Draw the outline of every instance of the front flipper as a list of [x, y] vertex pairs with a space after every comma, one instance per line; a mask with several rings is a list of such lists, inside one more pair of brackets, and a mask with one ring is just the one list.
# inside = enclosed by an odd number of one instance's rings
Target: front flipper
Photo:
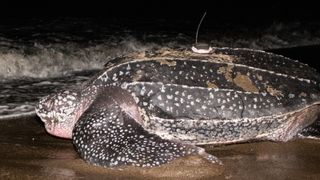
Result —
[[[78, 122], [77, 122], [73, 131], [73, 141], [76, 148], [82, 158], [88, 162], [97, 165], [107, 167], [112, 167], [126, 165], [130, 165], [148, 167], [157, 166], [168, 162], [180, 157], [188, 155], [200, 155], [214, 163], [220, 163], [220, 161], [215, 157], [206, 153], [202, 148], [191, 145], [184, 144], [163, 139], [158, 136], [147, 131], [136, 121], [132, 115], [128, 114], [128, 110], [124, 110], [125, 105], [123, 100], [117, 100], [113, 97], [122, 98], [128, 98], [128, 103], [132, 97], [128, 93], [118, 90], [109, 93], [122, 93], [122, 96], [112, 96], [100, 95], [81, 117]], [[128, 104], [132, 106], [132, 102]]]

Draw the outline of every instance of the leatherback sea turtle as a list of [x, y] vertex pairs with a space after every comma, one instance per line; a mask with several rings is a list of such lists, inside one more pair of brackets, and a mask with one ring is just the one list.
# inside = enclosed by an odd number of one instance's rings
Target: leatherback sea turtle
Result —
[[197, 54], [186, 50], [174, 51], [160, 51], [114, 60], [108, 63], [103, 71], [81, 86], [76, 88], [62, 91], [42, 98], [36, 108], [37, 113], [45, 124], [46, 130], [53, 135], [66, 138], [72, 138], [76, 149], [84, 160], [92, 164], [108, 167], [127, 165], [149, 167], [161, 165], [179, 157], [194, 154], [198, 154], [215, 163], [221, 163], [216, 157], [208, 154], [201, 148], [195, 145], [214, 144], [224, 144], [257, 140], [287, 141], [295, 137], [306, 127], [315, 121], [320, 111], [320, 76], [315, 69], [301, 63], [282, 56], [257, 50], [222, 48], [214, 48], [210, 54]]

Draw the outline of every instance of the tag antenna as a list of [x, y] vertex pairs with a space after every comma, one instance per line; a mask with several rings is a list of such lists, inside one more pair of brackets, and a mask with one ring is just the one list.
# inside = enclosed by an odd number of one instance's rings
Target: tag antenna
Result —
[[197, 44], [198, 40], [198, 36], [199, 30], [203, 20], [206, 15], [206, 12], [205, 12], [202, 17], [199, 23], [197, 28], [196, 35], [195, 44]]

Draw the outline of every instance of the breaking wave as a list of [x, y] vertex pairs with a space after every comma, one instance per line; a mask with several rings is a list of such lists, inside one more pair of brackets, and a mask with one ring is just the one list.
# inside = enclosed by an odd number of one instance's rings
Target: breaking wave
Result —
[[[60, 19], [32, 19], [22, 25], [14, 25], [14, 22], [7, 25], [0, 25], [0, 79], [3, 81], [28, 77], [29, 78], [46, 78], [66, 76], [75, 71], [101, 69], [106, 62], [113, 58], [135, 52], [139, 52], [157, 48], [170, 47], [168, 48], [183, 47], [190, 47], [194, 40], [194, 28], [189, 26], [194, 22], [183, 22], [167, 23], [160, 19], [151, 22], [147, 20], [130, 22], [130, 19], [111, 19], [107, 21], [91, 19], [82, 19], [62, 18]], [[223, 25], [216, 27], [208, 27], [204, 26], [199, 36], [200, 40], [215, 46], [241, 47], [257, 49], [269, 49], [309, 45], [320, 43], [320, 31], [313, 31], [320, 28], [320, 23], [310, 24], [306, 25], [301, 22], [294, 22], [285, 24], [280, 22], [269, 25], [265, 29], [263, 26], [259, 27], [254, 27]], [[305, 30], [301, 30], [302, 25]]]
[[133, 52], [145, 51], [147, 49], [154, 48], [155, 44], [142, 44], [134, 38], [128, 38], [115, 43], [109, 42], [98, 44], [94, 44], [84, 45], [71, 42], [63, 43], [47, 44], [47, 45], [36, 43], [32, 45], [22, 45], [18, 48], [9, 47], [6, 49], [2, 48], [0, 52], [0, 76], [2, 80], [15, 79], [24, 77], [39, 78], [48, 78], [68, 75], [74, 71], [81, 71], [86, 70], [101, 69], [106, 62], [113, 58]]
[[[98, 70], [102, 69], [105, 63], [114, 58], [125, 55], [163, 48], [190, 48], [194, 41], [195, 26], [190, 28], [190, 24], [197, 24], [197, 22], [183, 22], [167, 23], [163, 20], [141, 21], [121, 20], [113, 19], [106, 21], [87, 19], [74, 19], [62, 18], [60, 19], [35, 19], [16, 25], [14, 21], [7, 24], [0, 24], [0, 120], [34, 114], [34, 106], [40, 98], [59, 89], [82, 82], [88, 79]], [[248, 27], [235, 27], [227, 24], [214, 27], [203, 27], [199, 35], [199, 42], [205, 42], [213, 46], [222, 46], [261, 49], [271, 49], [320, 44], [320, 23], [303, 24], [302, 22], [293, 22], [291, 23], [273, 23], [266, 28], [262, 26], [256, 28]]]

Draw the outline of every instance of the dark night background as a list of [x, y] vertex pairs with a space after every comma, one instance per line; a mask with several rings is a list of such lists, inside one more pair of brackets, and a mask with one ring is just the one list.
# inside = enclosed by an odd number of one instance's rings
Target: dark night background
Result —
[[169, 20], [179, 20], [184, 19], [197, 20], [205, 10], [208, 12], [208, 19], [214, 19], [213, 23], [221, 23], [225, 22], [261, 24], [261, 22], [284, 21], [298, 20], [309, 21], [318, 20], [318, 16], [319, 12], [316, 3], [308, 2], [287, 2], [259, 1], [252, 2], [226, 1], [169, 1], [165, 0], [159, 1], [118, 1], [20, 1], [1, 1], [2, 9], [0, 13], [2, 18], [13, 17], [25, 18], [30, 17], [59, 17], [63, 16], [82, 17], [93, 17], [108, 18], [112, 17], [149, 18], [163, 18]]
[[[207, 15], [202, 25], [200, 32], [218, 32], [218, 34], [231, 33], [231, 36], [237, 36], [237, 30], [245, 28], [244, 32], [250, 35], [261, 29], [265, 29], [275, 23], [283, 23], [285, 27], [286, 24], [299, 22], [301, 25], [295, 29], [303, 31], [306, 26], [306, 31], [311, 32], [311, 36], [315, 35], [314, 31], [318, 31], [320, 11], [315, 3], [301, 1], [295, 2], [251, 1], [253, 2], [233, 1], [169, 1], [165, 0], [159, 1], [122, 1], [119, 0], [115, 1], [20, 1], [1, 1], [0, 24], [12, 24], [16, 25], [29, 23], [30, 19], [34, 18], [46, 20], [69, 17], [80, 19], [83, 18], [91, 18], [90, 23], [97, 25], [102, 21], [105, 23], [112, 19], [126, 28], [133, 29], [142, 33], [146, 31], [150, 32], [167, 31], [191, 32], [195, 30], [202, 15], [206, 10]], [[302, 55], [309, 56], [308, 61], [314, 65], [318, 64], [314, 62], [315, 58], [312, 54], [318, 46], [303, 50], [308, 52]], [[292, 57], [300, 59], [300, 57], [294, 49]], [[295, 47], [301, 45], [292, 45]]]

